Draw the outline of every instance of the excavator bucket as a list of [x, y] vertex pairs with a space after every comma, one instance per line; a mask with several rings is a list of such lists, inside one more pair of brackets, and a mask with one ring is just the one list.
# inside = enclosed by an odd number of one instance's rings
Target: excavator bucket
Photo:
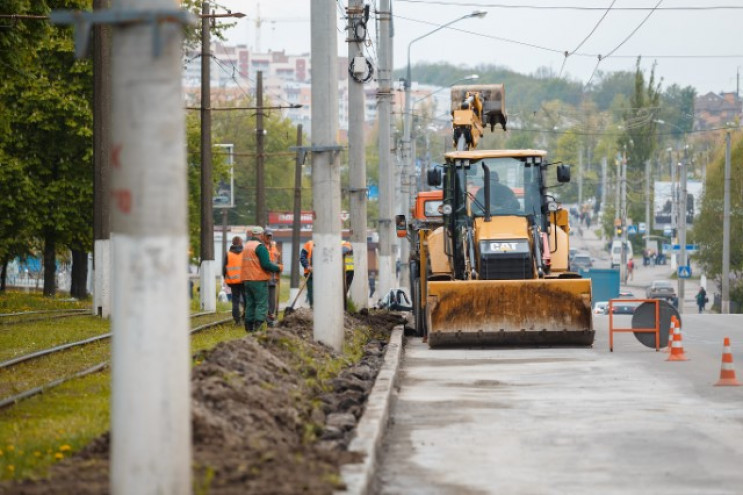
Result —
[[426, 305], [426, 315], [428, 331], [428, 342], [431, 347], [462, 345], [501, 345], [505, 346], [534, 345], [564, 345], [587, 346], [592, 344], [594, 339], [591, 306], [591, 280], [573, 279], [429, 281]]

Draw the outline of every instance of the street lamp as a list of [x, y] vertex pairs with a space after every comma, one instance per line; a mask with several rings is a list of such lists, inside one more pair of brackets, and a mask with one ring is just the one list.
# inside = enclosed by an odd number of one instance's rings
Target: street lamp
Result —
[[[686, 131], [673, 124], [658, 119], [653, 121], [662, 125], [669, 125], [679, 130], [684, 133], [684, 142], [685, 142], [683, 159], [678, 163], [679, 169], [680, 193], [678, 209], [678, 241], [680, 249], [680, 258], [678, 262], [678, 266], [688, 266], [686, 246], [687, 190], [687, 179], [686, 164], [688, 160], [688, 151], [689, 147], [686, 143]], [[683, 313], [683, 303], [685, 296], [685, 279], [679, 276], [677, 294], [679, 303], [677, 308], [679, 313]]]
[[[412, 103], [410, 93], [411, 83], [412, 85], [411, 74], [410, 53], [412, 44], [462, 20], [470, 18], [484, 18], [488, 13], [484, 11], [474, 11], [444, 24], [410, 41], [407, 48], [407, 56], [406, 77], [404, 82], [405, 102], [403, 137], [402, 147], [403, 155], [402, 161], [403, 165], [402, 189], [401, 200], [404, 214], [409, 214], [410, 208], [412, 201], [411, 196], [413, 192], [412, 178], [415, 174], [414, 163], [411, 152], [411, 144], [410, 140], [411, 130], [411, 115]], [[401, 259], [404, 261], [400, 276], [403, 286], [408, 287], [407, 265], [407, 261], [409, 250], [407, 243], [403, 242], [401, 246]]]

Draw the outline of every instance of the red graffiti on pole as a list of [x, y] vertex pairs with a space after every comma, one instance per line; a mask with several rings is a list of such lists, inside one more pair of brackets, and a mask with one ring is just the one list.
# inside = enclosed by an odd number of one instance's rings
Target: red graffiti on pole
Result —
[[116, 206], [122, 213], [128, 214], [131, 212], [132, 202], [131, 195], [131, 191], [127, 189], [120, 189], [116, 190], [113, 190], [112, 193], [115, 199]]
[[112, 164], [116, 169], [121, 168], [120, 155], [120, 153], [122, 149], [122, 145], [120, 144], [116, 144], [112, 146], [111, 157]]

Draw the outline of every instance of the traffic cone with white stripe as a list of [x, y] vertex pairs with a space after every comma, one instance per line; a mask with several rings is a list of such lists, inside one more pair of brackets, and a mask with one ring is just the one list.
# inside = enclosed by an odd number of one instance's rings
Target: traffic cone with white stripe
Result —
[[673, 336], [676, 328], [680, 328], [680, 324], [678, 318], [674, 315], [672, 315], [671, 318], [667, 343], [664, 352], [668, 353], [671, 352], [672, 346]]
[[714, 386], [740, 386], [741, 384], [737, 381], [734, 367], [729, 338], [727, 336], [724, 340], [724, 346], [722, 358], [722, 363], [720, 377], [719, 381]]
[[673, 340], [670, 354], [666, 361], [684, 361], [688, 360], [684, 352], [682, 341], [682, 337], [681, 333], [680, 328], [676, 327], [674, 329]]

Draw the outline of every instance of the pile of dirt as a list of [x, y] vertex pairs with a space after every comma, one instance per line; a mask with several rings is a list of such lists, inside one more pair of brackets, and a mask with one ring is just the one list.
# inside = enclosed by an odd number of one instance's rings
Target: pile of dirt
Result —
[[[194, 368], [192, 376], [192, 413], [195, 489], [211, 494], [252, 493], [270, 494], [331, 493], [341, 487], [339, 468], [344, 463], [358, 461], [346, 449], [382, 361], [392, 327], [403, 322], [400, 317], [391, 313], [373, 312], [344, 317], [346, 351], [343, 356], [312, 340], [312, 313], [308, 310], [297, 310], [274, 329], [234, 341], [224, 342], [196, 358], [202, 363]], [[108, 435], [103, 435], [75, 456], [53, 467], [48, 480], [0, 486], [0, 493], [9, 488], [11, 493], [33, 494], [48, 493], [108, 493]]]

